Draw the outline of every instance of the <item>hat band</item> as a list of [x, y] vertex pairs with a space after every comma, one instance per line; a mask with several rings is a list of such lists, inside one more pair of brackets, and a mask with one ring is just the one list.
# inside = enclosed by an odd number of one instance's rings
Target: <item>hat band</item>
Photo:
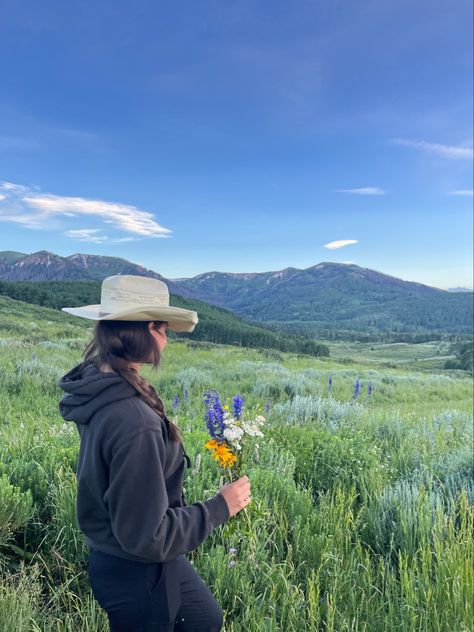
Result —
[[169, 307], [169, 294], [167, 291], [160, 293], [156, 291], [148, 293], [137, 293], [132, 291], [128, 291], [122, 288], [111, 288], [103, 287], [101, 294], [101, 306], [104, 312], [112, 313], [129, 309], [136, 309], [145, 306]]

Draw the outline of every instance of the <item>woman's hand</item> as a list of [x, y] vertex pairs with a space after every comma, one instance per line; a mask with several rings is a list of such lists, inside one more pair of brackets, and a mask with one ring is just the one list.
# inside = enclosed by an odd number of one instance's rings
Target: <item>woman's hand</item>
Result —
[[228, 505], [230, 516], [231, 517], [237, 513], [251, 502], [250, 493], [250, 483], [247, 476], [244, 476], [231, 483], [225, 485], [220, 488], [219, 492], [225, 499]]

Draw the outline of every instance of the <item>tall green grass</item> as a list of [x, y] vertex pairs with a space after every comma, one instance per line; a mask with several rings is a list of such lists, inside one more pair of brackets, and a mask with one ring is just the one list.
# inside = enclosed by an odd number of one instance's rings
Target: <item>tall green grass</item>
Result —
[[[195, 466], [187, 471], [184, 483], [188, 504], [212, 496], [227, 478], [203, 447], [207, 439], [202, 394], [208, 388], [218, 389], [225, 400], [240, 393], [249, 412], [266, 416], [265, 437], [255, 452], [246, 455], [244, 470], [251, 480], [253, 501], [245, 510], [224, 524], [188, 556], [224, 609], [226, 632], [299, 631], [364, 631], [469, 632], [474, 626], [474, 578], [472, 454], [472, 379], [462, 372], [445, 374], [378, 369], [362, 364], [348, 367], [333, 360], [308, 359], [289, 354], [273, 357], [255, 350], [197, 346], [173, 340], [165, 351], [162, 368], [158, 374], [143, 370], [161, 394], [169, 412], [184, 430], [186, 448]], [[79, 361], [90, 330], [68, 324], [65, 336], [60, 321], [33, 321], [30, 314], [12, 319], [0, 338], [0, 631], [106, 632], [107, 619], [91, 594], [86, 575], [87, 549], [75, 522], [75, 468], [79, 443], [76, 429], [59, 416], [57, 379]], [[237, 549], [235, 566], [229, 565], [231, 546]], [[355, 379], [360, 380], [360, 395], [353, 401]], [[172, 400], [179, 395], [180, 406], [173, 411]], [[369, 381], [374, 388], [370, 397], [366, 391]], [[328, 389], [329, 375], [332, 379], [332, 393]]]

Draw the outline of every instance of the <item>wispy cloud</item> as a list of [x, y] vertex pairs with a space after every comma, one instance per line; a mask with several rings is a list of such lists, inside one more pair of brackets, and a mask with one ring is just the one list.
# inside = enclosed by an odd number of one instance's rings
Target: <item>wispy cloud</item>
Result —
[[[77, 197], [69, 197], [40, 193], [34, 188], [7, 182], [0, 182], [0, 220], [15, 222], [32, 229], [51, 229], [64, 227], [65, 218], [86, 216], [98, 219], [114, 228], [139, 237], [167, 238], [172, 231], [160, 225], [155, 219], [152, 213], [140, 209], [134, 206], [100, 200]], [[95, 229], [68, 230], [67, 235], [76, 239], [89, 238], [98, 239], [102, 237], [94, 233]], [[120, 239], [130, 241], [134, 237], [126, 237]]]
[[102, 243], [108, 239], [107, 236], [97, 234], [101, 231], [98, 229], [79, 229], [77, 230], [70, 230], [63, 233], [67, 236], [80, 241], [84, 241], [92, 243]]
[[467, 196], [471, 197], [474, 195], [474, 191], [472, 189], [470, 190], [456, 190], [449, 192], [449, 195], [460, 196]]
[[328, 243], [324, 245], [325, 248], [332, 249], [336, 249], [344, 247], [348, 245], [350, 245], [358, 243], [358, 240], [337, 240]]
[[432, 154], [451, 159], [472, 159], [474, 154], [472, 147], [452, 146], [428, 142], [423, 140], [414, 140], [399, 138], [394, 138], [391, 142], [395, 144], [422, 150]]
[[364, 188], [343, 189], [339, 189], [335, 191], [337, 192], [344, 193], [348, 193], [360, 195], [385, 195], [386, 191], [380, 188], [376, 187], [362, 187]]

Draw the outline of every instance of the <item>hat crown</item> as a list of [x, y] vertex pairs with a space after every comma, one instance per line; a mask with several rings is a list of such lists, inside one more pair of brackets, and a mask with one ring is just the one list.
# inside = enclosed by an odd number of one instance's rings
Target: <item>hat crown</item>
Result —
[[132, 275], [115, 275], [105, 278], [102, 284], [101, 293], [100, 315], [107, 314], [135, 308], [142, 306], [169, 306], [169, 293], [167, 285], [163, 282], [157, 279]]

